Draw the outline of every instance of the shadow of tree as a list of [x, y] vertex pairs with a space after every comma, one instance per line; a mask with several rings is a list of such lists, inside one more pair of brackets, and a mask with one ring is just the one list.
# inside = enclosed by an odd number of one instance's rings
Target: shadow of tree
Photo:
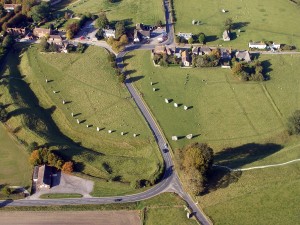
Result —
[[240, 29], [245, 27], [249, 25], [251, 23], [249, 22], [236, 22], [232, 24], [232, 29]]
[[144, 76], [134, 76], [136, 77], [131, 77], [128, 79], [127, 79], [129, 83], [132, 83], [144, 78]]

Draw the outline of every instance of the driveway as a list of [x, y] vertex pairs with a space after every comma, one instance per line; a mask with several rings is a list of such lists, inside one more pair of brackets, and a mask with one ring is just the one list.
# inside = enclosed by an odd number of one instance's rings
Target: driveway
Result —
[[44, 194], [55, 193], [78, 193], [83, 195], [83, 198], [91, 197], [89, 193], [93, 190], [94, 182], [92, 181], [64, 173], [58, 172], [57, 175], [52, 175], [52, 185], [50, 189], [46, 190], [37, 190], [36, 193], [31, 196], [30, 196], [26, 199], [38, 199], [40, 195]]

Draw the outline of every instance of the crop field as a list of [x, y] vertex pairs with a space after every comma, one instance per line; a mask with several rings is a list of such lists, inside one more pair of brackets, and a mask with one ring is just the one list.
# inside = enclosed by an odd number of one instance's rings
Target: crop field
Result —
[[[290, 137], [285, 133], [287, 119], [295, 109], [300, 109], [299, 94], [299, 79], [297, 72], [300, 68], [299, 63], [300, 55], [263, 55], [259, 58], [264, 64], [267, 71], [270, 75], [270, 80], [262, 83], [237, 81], [232, 75], [230, 70], [218, 68], [204, 69], [181, 69], [177, 67], [162, 68], [153, 66], [149, 52], [143, 51], [136, 51], [127, 55], [125, 62], [135, 85], [143, 95], [145, 100], [161, 126], [174, 149], [196, 141], [208, 143], [215, 150], [215, 163], [233, 168], [245, 168], [270, 164], [282, 163], [294, 159], [300, 158], [300, 150], [299, 137]], [[198, 199], [204, 210], [216, 224], [262, 224], [271, 223], [294, 224], [298, 220], [297, 216], [299, 197], [295, 196], [300, 187], [299, 178], [300, 164], [297, 162], [286, 166], [247, 171], [229, 176], [227, 172], [216, 170], [212, 175], [209, 193]], [[175, 142], [170, 140], [172, 135], [184, 136], [190, 133], [200, 135], [189, 141], [185, 137]], [[164, 98], [173, 99], [172, 103], [166, 104]], [[174, 102], [183, 104], [177, 108], [173, 107]], [[183, 105], [189, 106], [190, 110], [184, 111]], [[159, 88], [156, 92], [151, 91], [153, 87]], [[155, 83], [151, 87], [150, 82]]]
[[[188, 2], [188, 4], [184, 1], [178, 0], [174, 0], [174, 5], [177, 19], [175, 27], [176, 32], [191, 32], [195, 34], [202, 32], [208, 36], [208, 45], [216, 45], [221, 44], [224, 46], [231, 46], [242, 49], [247, 49], [249, 40], [257, 41], [268, 40], [278, 43], [290, 44], [295, 45], [300, 49], [300, 27], [298, 26], [299, 20], [300, 7], [288, 0], [266, 1], [255, 0], [251, 1], [243, 0], [238, 1], [234, 0], [225, 1], [221, 0], [210, 1], [208, 0], [193, 0]], [[219, 40], [224, 30], [224, 23], [227, 18], [232, 18], [234, 25], [234, 29], [232, 33], [232, 41], [226, 42]], [[200, 21], [200, 25], [192, 25], [192, 20]], [[222, 9], [228, 10], [226, 13], [222, 13]]]
[[[20, 127], [17, 136], [28, 143], [36, 141], [40, 144], [47, 143], [53, 149], [64, 149], [57, 153], [68, 159], [73, 159], [76, 163], [76, 170], [90, 176], [84, 178], [92, 178], [96, 181], [93, 195], [111, 195], [132, 192], [136, 192], [129, 183], [141, 179], [153, 180], [162, 172], [162, 160], [151, 132], [133, 102], [125, 88], [118, 84], [113, 70], [108, 63], [106, 51], [100, 48], [92, 47], [88, 48], [84, 54], [40, 54], [35, 46], [26, 51], [20, 47], [19, 51], [11, 52], [8, 58], [8, 67], [4, 75], [13, 77], [9, 80], [9, 85], [3, 88], [6, 103], [16, 103], [8, 108], [12, 116], [9, 122], [12, 127]], [[132, 133], [138, 133], [138, 137], [134, 138]], [[95, 127], [100, 127], [101, 131], [97, 132]], [[76, 119], [80, 120], [81, 124], [77, 124]], [[109, 129], [115, 132], [108, 134]], [[122, 182], [106, 182], [114, 180]], [[59, 92], [54, 95], [53, 90]], [[18, 57], [21, 50], [24, 52]], [[125, 134], [121, 137], [121, 131]], [[73, 111], [74, 117], [70, 116]], [[46, 77], [49, 82], [45, 82]], [[61, 103], [65, 100], [66, 104]]]
[[16, 186], [21, 186], [25, 187], [31, 185], [31, 167], [28, 160], [28, 155], [24, 149], [17, 143], [12, 138], [7, 132], [3, 125], [0, 123], [0, 144], [1, 142], [0, 151], [1, 156], [0, 159], [0, 186], [6, 184]]
[[110, 21], [114, 21], [123, 20], [127, 21], [129, 24], [134, 26], [137, 23], [151, 24], [155, 24], [159, 20], [164, 21], [164, 13], [162, 5], [162, 0], [153, 0], [149, 1], [137, 0], [122, 0], [115, 3], [110, 3], [106, 0], [79, 0], [72, 3], [66, 6], [67, 9], [72, 11], [76, 13], [84, 13], [89, 12], [94, 14], [98, 14], [102, 11], [106, 12], [107, 16]]

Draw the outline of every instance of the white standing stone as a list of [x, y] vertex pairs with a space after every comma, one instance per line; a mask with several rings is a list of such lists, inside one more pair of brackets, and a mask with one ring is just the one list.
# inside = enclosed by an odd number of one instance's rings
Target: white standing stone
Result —
[[89, 125], [87, 123], [86, 127], [89, 128]]
[[189, 134], [185, 137], [188, 139], [192, 139], [193, 137], [193, 135], [191, 134]]
[[77, 123], [80, 124], [79, 118], [78, 120], [77, 118]]
[[150, 82], [151, 85], [153, 85], [153, 82]]
[[98, 131], [100, 131], [100, 128], [98, 127], [95, 129]]
[[108, 130], [108, 133], [112, 133], [112, 130]]
[[178, 137], [176, 136], [172, 136], [172, 140], [175, 141], [179, 140], [178, 139]]
[[154, 93], [156, 90], [156, 88], [153, 88]]
[[188, 107], [186, 106], [184, 106], [184, 110], [188, 110]]
[[121, 132], [122, 137], [124, 134], [124, 132]]
[[48, 83], [48, 79], [46, 79], [46, 83]]
[[169, 101], [166, 97], [165, 99], [165, 102], [168, 103], [169, 103]]
[[133, 137], [137, 137], [137, 133], [136, 135], [134, 132]]
[[176, 107], [177, 109], [178, 105], [177, 103], [176, 103], [174, 103], [174, 107]]
[[71, 116], [74, 117], [74, 113], [72, 111]]
[[66, 104], [66, 101], [64, 100], [61, 102], [64, 104]]
[[54, 95], [55, 94], [59, 91], [53, 91]]

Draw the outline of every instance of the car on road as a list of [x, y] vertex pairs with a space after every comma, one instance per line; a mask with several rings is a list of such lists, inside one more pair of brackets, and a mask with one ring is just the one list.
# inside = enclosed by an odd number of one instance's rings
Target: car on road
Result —
[[118, 198], [113, 201], [118, 202], [122, 201], [122, 198]]
[[84, 40], [85, 38], [86, 37], [82, 36], [81, 35], [80, 40]]

